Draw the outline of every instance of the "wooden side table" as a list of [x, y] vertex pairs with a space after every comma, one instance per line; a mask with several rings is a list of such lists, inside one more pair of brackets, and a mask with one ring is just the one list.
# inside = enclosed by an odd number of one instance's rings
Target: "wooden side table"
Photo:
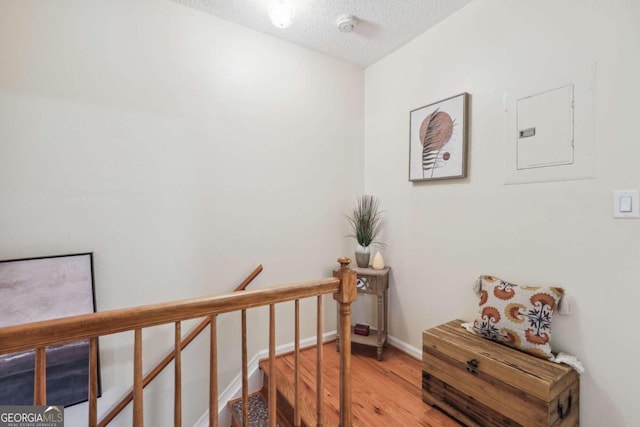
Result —
[[[357, 273], [357, 291], [361, 294], [369, 294], [376, 295], [377, 299], [377, 322], [375, 329], [371, 328], [368, 336], [358, 335], [353, 332], [354, 325], [351, 326], [351, 338], [352, 342], [377, 348], [377, 359], [382, 360], [383, 347], [386, 347], [388, 335], [388, 289], [390, 266], [380, 270], [368, 268], [351, 267], [351, 269]], [[340, 338], [338, 330], [336, 337], [337, 351], [339, 351], [339, 344]]]

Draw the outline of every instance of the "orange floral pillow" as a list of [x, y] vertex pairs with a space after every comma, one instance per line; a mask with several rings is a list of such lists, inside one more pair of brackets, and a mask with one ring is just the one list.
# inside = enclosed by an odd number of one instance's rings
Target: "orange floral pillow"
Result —
[[480, 293], [479, 313], [472, 326], [474, 332], [481, 336], [507, 345], [539, 357], [554, 360], [550, 345], [552, 317], [557, 308], [564, 293], [563, 288], [553, 287], [541, 287], [519, 286], [491, 276], [481, 276], [479, 280], [481, 286]]

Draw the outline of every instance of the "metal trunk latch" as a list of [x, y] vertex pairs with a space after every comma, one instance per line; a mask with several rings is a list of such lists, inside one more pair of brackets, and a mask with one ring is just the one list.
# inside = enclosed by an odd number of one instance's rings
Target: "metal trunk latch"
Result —
[[477, 369], [479, 365], [479, 361], [476, 359], [472, 359], [465, 362], [467, 363], [467, 367], [466, 369], [470, 372], [474, 374], [476, 374], [478, 373]]
[[570, 414], [572, 406], [572, 394], [570, 389], [569, 394], [567, 401], [567, 405], [566, 412], [562, 404], [558, 398], [557, 409], [560, 420], [566, 418]]

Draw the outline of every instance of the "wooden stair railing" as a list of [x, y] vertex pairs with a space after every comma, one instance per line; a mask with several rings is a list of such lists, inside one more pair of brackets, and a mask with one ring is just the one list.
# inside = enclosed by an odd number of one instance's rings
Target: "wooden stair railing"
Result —
[[[218, 427], [217, 412], [217, 354], [216, 315], [265, 306], [269, 306], [269, 364], [273, 367], [275, 363], [275, 304], [313, 297], [318, 297], [318, 313], [321, 312], [321, 295], [332, 294], [339, 305], [340, 325], [340, 427], [352, 427], [350, 374], [351, 340], [351, 304], [356, 298], [356, 273], [347, 268], [350, 262], [349, 258], [338, 258], [341, 267], [334, 277], [206, 298], [199, 298], [89, 314], [0, 328], [0, 355], [27, 350], [36, 350], [34, 391], [34, 404], [46, 405], [46, 346], [90, 339], [89, 403], [88, 426], [97, 426], [97, 337], [134, 330], [133, 427], [142, 427], [144, 423], [143, 411], [142, 338], [142, 328], [172, 323], [176, 325], [176, 353], [181, 351], [182, 341], [178, 346], [179, 324], [185, 320], [207, 317], [211, 322], [210, 369], [210, 426]], [[181, 425], [180, 415], [181, 411], [180, 359], [179, 355], [176, 359], [176, 387], [174, 391], [175, 411], [174, 422], [177, 427]], [[269, 426], [275, 427], [276, 399], [275, 381], [269, 381]], [[320, 386], [317, 391], [318, 416], [317, 425], [322, 423], [322, 390]], [[320, 316], [318, 323], [319, 364], [321, 360], [322, 334]], [[246, 390], [246, 370], [243, 365], [243, 386]], [[243, 390], [243, 406], [247, 411], [248, 403]], [[299, 322], [299, 309], [296, 309], [296, 322]], [[244, 366], [247, 354], [243, 354]], [[296, 332], [296, 343], [300, 338]]]
[[[211, 342], [216, 342], [216, 323], [215, 315], [204, 319], [190, 331], [184, 339], [178, 338], [180, 333], [179, 331], [181, 327], [180, 323], [176, 321], [175, 345], [174, 350], [168, 353], [149, 373], [144, 376], [142, 388], [144, 388], [160, 374], [174, 359], [178, 360], [182, 351], [208, 326], [213, 322], [214, 323], [211, 329]], [[97, 424], [98, 427], [106, 427], [133, 399], [133, 389], [119, 401]], [[235, 288], [233, 292], [244, 291], [249, 284], [263, 271], [263, 267], [261, 263]], [[181, 376], [181, 363], [177, 361], [175, 364], [175, 387], [180, 389], [181, 385], [179, 379]], [[178, 413], [181, 412], [181, 402], [176, 405], [180, 407], [174, 410], [174, 417], [177, 421], [179, 417]], [[212, 361], [217, 359], [217, 353], [215, 359], [212, 355]], [[212, 352], [218, 352], [216, 347]], [[175, 351], [178, 347], [181, 351]]]

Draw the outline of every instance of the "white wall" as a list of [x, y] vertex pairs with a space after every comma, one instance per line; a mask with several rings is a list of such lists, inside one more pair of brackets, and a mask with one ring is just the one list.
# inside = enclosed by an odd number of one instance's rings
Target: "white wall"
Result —
[[[352, 252], [344, 217], [363, 185], [363, 70], [165, 0], [92, 0], [20, 1], [0, 0], [0, 259], [91, 251], [95, 254], [96, 298], [99, 311], [229, 291], [260, 262], [266, 267], [253, 288], [329, 276], [338, 256]], [[131, 333], [100, 340], [104, 395], [98, 402], [102, 414], [131, 386]], [[200, 339], [184, 354], [184, 425], [192, 425], [207, 407], [207, 339]], [[239, 372], [239, 315], [228, 315], [219, 320], [221, 389]], [[147, 391], [145, 418], [148, 425], [168, 425], [171, 414], [172, 373], [166, 374]], [[171, 332], [163, 327], [144, 331], [145, 370], [169, 348]], [[250, 356], [267, 345], [266, 313], [250, 311]], [[292, 341], [292, 305], [278, 306], [278, 342]], [[85, 425], [86, 404], [67, 409], [68, 425]], [[315, 334], [315, 316], [304, 317], [302, 337]], [[335, 328], [333, 304], [326, 304], [326, 330]], [[126, 413], [115, 425], [131, 425]]]
[[[640, 187], [640, 146], [635, 128], [640, 94], [640, 8], [637, 1], [531, 1], [477, 0], [434, 28], [365, 70], [365, 190], [380, 197], [389, 218], [383, 239], [389, 246], [384, 255], [392, 268], [390, 333], [420, 348], [422, 330], [454, 318], [472, 319], [476, 311], [477, 297], [470, 288], [478, 274], [492, 274], [510, 281], [532, 284], [554, 283], [565, 287], [576, 299], [576, 312], [572, 317], [555, 316], [553, 336], [554, 348], [578, 355], [588, 370], [581, 378], [581, 426], [640, 426], [640, 407], [637, 397], [638, 376], [634, 368], [640, 358], [640, 347], [636, 330], [636, 306], [640, 298], [640, 220], [613, 220], [612, 215], [612, 190]], [[508, 186], [504, 184], [503, 116], [502, 103], [504, 91], [538, 78], [541, 71], [552, 77], [555, 66], [581, 71], [580, 64], [597, 62], [596, 93], [596, 179]], [[417, 184], [407, 182], [409, 110], [465, 91], [471, 94], [469, 175], [467, 179]]]

